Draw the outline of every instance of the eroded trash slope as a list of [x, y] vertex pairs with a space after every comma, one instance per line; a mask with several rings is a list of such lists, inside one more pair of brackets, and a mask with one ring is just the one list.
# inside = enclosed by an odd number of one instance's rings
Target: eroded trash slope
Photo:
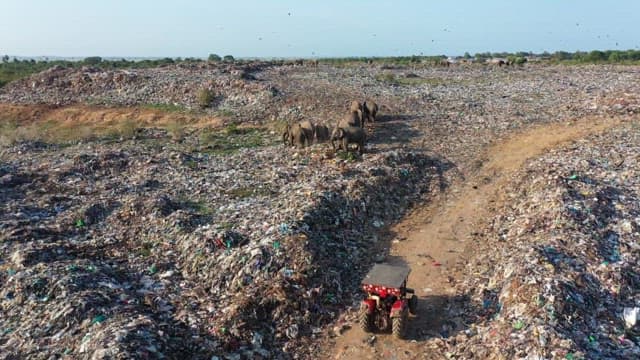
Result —
[[584, 139], [567, 148], [558, 149], [539, 159], [529, 162], [517, 175], [515, 183], [505, 190], [506, 207], [497, 209], [498, 215], [473, 246], [476, 256], [469, 261], [467, 278], [455, 287], [462, 297], [468, 296], [467, 306], [451, 306], [461, 325], [455, 335], [445, 339], [429, 341], [428, 352], [440, 351], [454, 358], [637, 358], [640, 354], [638, 327], [626, 324], [623, 314], [640, 305], [639, 230], [639, 203], [640, 185], [637, 165], [640, 135], [636, 124], [629, 124], [625, 127]]

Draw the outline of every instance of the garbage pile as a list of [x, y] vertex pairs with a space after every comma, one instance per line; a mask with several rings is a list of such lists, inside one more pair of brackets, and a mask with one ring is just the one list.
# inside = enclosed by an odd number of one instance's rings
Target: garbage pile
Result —
[[321, 144], [301, 151], [274, 146], [246, 150], [223, 156], [184, 152], [179, 145], [158, 147], [158, 138], [116, 142], [97, 142], [70, 146], [24, 143], [6, 149], [0, 164], [0, 310], [0, 358], [70, 356], [105, 358], [176, 357], [184, 353], [209, 358], [213, 355], [272, 358], [306, 352], [304, 346], [324, 333], [324, 327], [348, 304], [376, 244], [373, 234], [383, 225], [400, 218], [406, 208], [436, 185], [439, 161], [415, 151], [385, 151], [369, 154], [357, 161], [334, 158]]
[[[322, 144], [301, 150], [276, 146], [259, 146], [224, 155], [199, 145], [197, 132], [174, 144], [163, 130], [146, 129], [134, 140], [103, 140], [57, 145], [30, 141], [0, 148], [0, 359], [33, 357], [172, 358], [186, 354], [207, 359], [310, 358], [314, 347], [359, 292], [358, 283], [373, 260], [384, 260], [387, 250], [380, 232], [400, 218], [415, 201], [429, 200], [472, 171], [484, 146], [524, 126], [593, 114], [635, 113], [639, 86], [636, 67], [533, 67], [502, 69], [486, 67], [416, 68], [331, 67], [277, 66], [236, 67], [229, 65], [193, 67], [175, 66], [146, 70], [54, 69], [0, 88], [0, 102], [60, 104], [77, 103], [122, 105], [175, 104], [189, 108], [195, 105], [194, 91], [208, 85], [220, 95], [209, 111], [231, 110], [238, 123], [261, 124], [269, 120], [311, 120], [331, 126], [353, 99], [374, 98], [381, 106], [378, 124], [368, 125], [369, 139], [364, 157], [337, 157]], [[527, 347], [540, 354], [591, 354], [583, 339], [570, 325], [586, 320], [618, 335], [624, 330], [626, 351], [615, 347], [600, 332], [588, 334], [603, 354], [634, 354], [634, 325], [635, 303], [626, 295], [636, 276], [626, 267], [636, 255], [625, 229], [636, 237], [633, 204], [636, 177], [629, 146], [619, 146], [624, 162], [610, 174], [603, 163], [592, 168], [564, 163], [566, 154], [557, 152], [530, 166], [532, 172], [513, 190], [516, 210], [508, 208], [494, 226], [508, 241], [489, 235], [484, 259], [478, 259], [467, 283], [459, 284], [459, 294], [471, 296], [477, 306], [467, 309], [468, 330], [450, 338], [430, 340], [426, 343], [459, 358], [479, 358], [503, 348], [515, 354]], [[600, 149], [583, 144], [569, 151], [577, 160]], [[598, 140], [602, 150], [626, 143], [629, 135], [616, 133], [620, 141]], [[594, 205], [580, 190], [615, 202], [615, 206]], [[411, 83], [389, 82], [378, 75], [389, 72], [399, 80], [411, 70]], [[603, 229], [589, 223], [592, 215], [600, 217], [610, 214]], [[589, 251], [592, 234], [598, 234], [602, 247]], [[555, 324], [526, 316], [529, 310], [545, 319], [555, 316]], [[518, 280], [526, 279], [520, 300], [509, 289], [522, 287]], [[543, 306], [534, 309], [527, 300], [538, 295]], [[606, 182], [606, 173], [621, 181], [616, 186]], [[581, 249], [594, 256], [594, 261], [580, 258]], [[575, 292], [584, 302], [565, 300]], [[594, 301], [585, 295], [604, 294]], [[598, 322], [605, 315], [612, 324]], [[577, 277], [579, 268], [589, 277]]]
[[64, 105], [82, 103], [93, 105], [120, 106], [145, 105], [173, 105], [179, 108], [196, 110], [200, 108], [197, 95], [203, 88], [212, 92], [212, 100], [206, 110], [210, 112], [223, 112], [233, 114], [238, 111], [242, 111], [244, 116], [258, 115], [264, 113], [264, 105], [277, 95], [277, 90], [268, 84], [256, 81], [252, 74], [269, 66], [268, 62], [242, 65], [201, 63], [203, 64], [181, 64], [158, 68], [144, 69], [105, 69], [89, 66], [78, 68], [67, 68], [56, 66], [28, 78], [12, 82], [0, 90], [0, 101], [21, 104], [41, 104]]
[[640, 147], [640, 132], [632, 123], [623, 128], [588, 138], [566, 148], [553, 151], [539, 159], [530, 162], [517, 174], [513, 185], [506, 190], [507, 203], [476, 243], [476, 256], [469, 260], [467, 279], [457, 285], [458, 294], [468, 296], [470, 306], [463, 312], [466, 324], [456, 336], [429, 344], [452, 358], [575, 359], [627, 359], [640, 357], [640, 329], [637, 318], [640, 301], [640, 245], [640, 201], [640, 181], [637, 164]]

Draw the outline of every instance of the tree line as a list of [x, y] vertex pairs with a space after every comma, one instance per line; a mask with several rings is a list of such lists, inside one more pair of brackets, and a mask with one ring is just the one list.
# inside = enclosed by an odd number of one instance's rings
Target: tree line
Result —
[[[96, 56], [87, 57], [79, 61], [61, 60], [43, 60], [11, 58], [7, 55], [2, 56], [0, 64], [0, 87], [10, 82], [47, 69], [56, 65], [68, 68], [87, 66], [99, 67], [105, 69], [131, 69], [160, 67], [180, 63], [219, 62], [233, 62], [238, 61], [231, 55], [220, 56], [216, 54], [210, 54], [207, 59], [187, 57], [133, 60], [121, 59], [106, 59]], [[467, 52], [462, 56], [455, 58], [478, 62], [482, 62], [492, 58], [499, 58], [510, 59], [515, 63], [523, 63], [532, 58], [553, 63], [578, 64], [640, 64], [640, 50], [629, 49], [631, 50], [601, 50], [568, 52], [562, 51], [537, 53], [529, 52], [493, 52], [477, 53], [473, 56]], [[436, 64], [449, 58], [445, 55], [428, 56], [420, 55], [412, 55], [410, 56], [380, 57], [348, 57], [320, 58], [318, 62], [336, 65], [358, 62], [367, 63], [403, 64], [430, 63]]]

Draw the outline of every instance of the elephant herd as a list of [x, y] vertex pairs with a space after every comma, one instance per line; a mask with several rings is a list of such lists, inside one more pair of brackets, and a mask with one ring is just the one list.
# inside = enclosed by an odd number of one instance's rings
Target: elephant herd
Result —
[[365, 101], [361, 103], [356, 100], [352, 101], [348, 111], [335, 125], [330, 134], [327, 125], [315, 124], [308, 120], [301, 121], [293, 124], [287, 124], [282, 136], [283, 141], [285, 145], [300, 147], [308, 146], [315, 142], [316, 143], [331, 141], [334, 150], [341, 149], [345, 151], [349, 151], [349, 145], [354, 143], [359, 153], [363, 154], [367, 135], [364, 126], [366, 122], [374, 123], [378, 112], [378, 105], [373, 101]]

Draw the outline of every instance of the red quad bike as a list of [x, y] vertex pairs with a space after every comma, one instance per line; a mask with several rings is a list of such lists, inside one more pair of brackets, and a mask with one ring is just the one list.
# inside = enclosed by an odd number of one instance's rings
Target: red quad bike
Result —
[[[367, 295], [361, 305], [359, 315], [359, 324], [363, 331], [367, 332], [378, 331], [384, 332], [390, 329], [393, 335], [400, 339], [405, 338], [408, 313], [415, 314], [417, 306], [417, 298], [414, 294], [414, 290], [406, 287], [407, 278], [410, 272], [409, 267], [386, 264], [375, 264], [362, 282], [362, 287]], [[406, 298], [408, 293], [412, 294], [410, 298]]]

